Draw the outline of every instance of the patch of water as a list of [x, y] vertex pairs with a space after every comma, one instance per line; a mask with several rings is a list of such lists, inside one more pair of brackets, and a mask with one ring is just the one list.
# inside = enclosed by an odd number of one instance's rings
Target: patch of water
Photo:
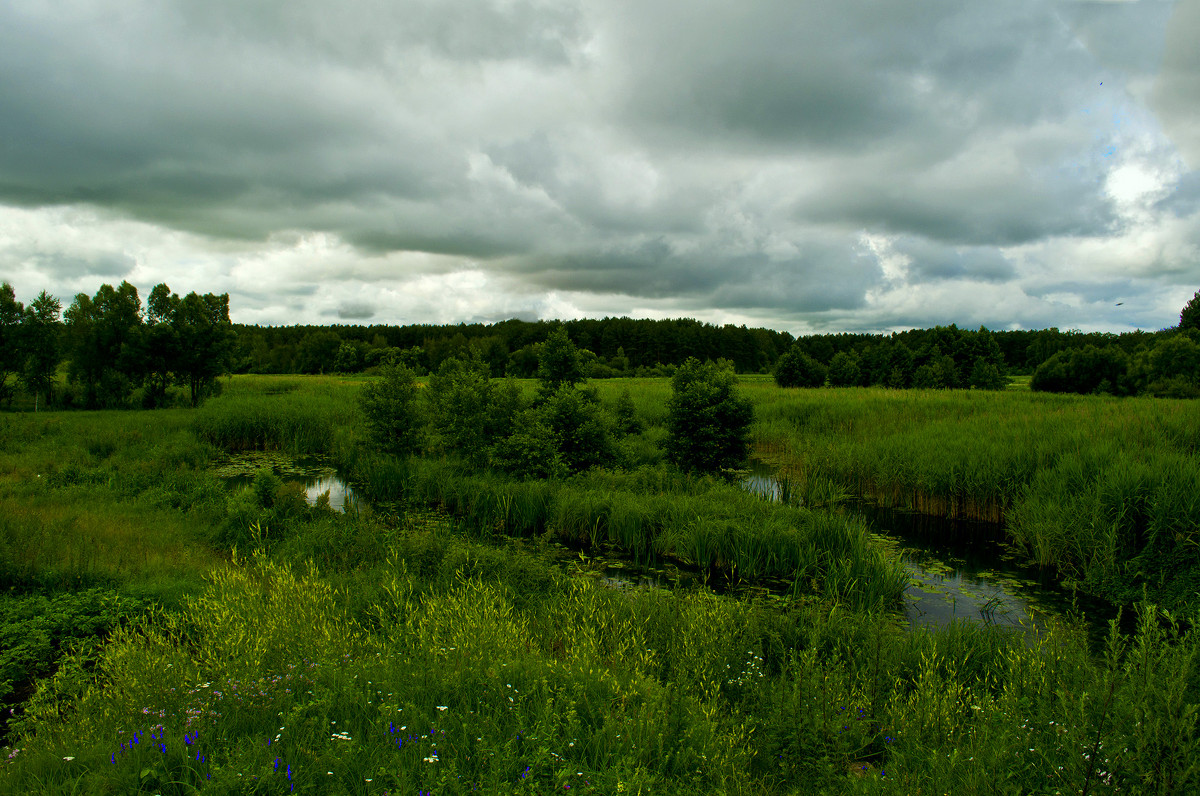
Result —
[[[1019, 556], [1007, 546], [1003, 525], [943, 518], [875, 506], [865, 501], [852, 501], [843, 505], [840, 510], [866, 520], [873, 539], [902, 563], [910, 578], [903, 597], [903, 620], [908, 627], [943, 626], [958, 620], [1033, 631], [1043, 627], [1048, 619], [1083, 619], [1092, 634], [1104, 632], [1115, 611], [1110, 604], [1062, 588], [1045, 572], [1023, 565]], [[782, 491], [771, 467], [762, 461], [752, 460], [750, 473], [742, 482], [745, 488], [771, 500], [779, 500]]]
[[252, 451], [235, 455], [220, 464], [215, 470], [216, 475], [232, 487], [248, 486], [252, 483], [255, 475], [263, 469], [271, 471], [285, 483], [295, 483], [304, 487], [306, 502], [314, 506], [322, 496], [328, 493], [330, 508], [338, 512], [354, 511], [358, 505], [358, 499], [350, 485], [340, 478], [333, 467], [319, 457], [307, 457], [293, 458], [276, 451]]

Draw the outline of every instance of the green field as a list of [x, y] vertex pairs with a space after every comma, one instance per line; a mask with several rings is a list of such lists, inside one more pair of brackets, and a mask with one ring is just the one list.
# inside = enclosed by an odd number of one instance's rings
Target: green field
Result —
[[[1192, 594], [1149, 576], [1186, 559], [1194, 532], [1196, 412], [1186, 403], [997, 393], [848, 390], [783, 391], [765, 379], [742, 381], [756, 408], [755, 449], [795, 485], [792, 505], [771, 505], [718, 479], [681, 475], [661, 461], [669, 380], [611, 380], [595, 384], [606, 405], [628, 389], [643, 430], [619, 441], [620, 467], [557, 481], [516, 481], [451, 458], [393, 459], [367, 446], [357, 396], [369, 377], [235, 377], [199, 410], [6, 414], [0, 417], [0, 694], [4, 704], [0, 792], [25, 793], [779, 793], [1183, 793], [1200, 789], [1196, 731], [1199, 644], [1193, 631], [1146, 602], [1134, 636], [1113, 633], [1102, 655], [1090, 652], [1082, 629], [1056, 626], [1034, 637], [960, 623], [935, 631], [900, 631], [889, 614], [903, 583], [897, 566], [827, 502], [840, 491], [951, 513], [1000, 514], [1033, 555], [1100, 593], [1141, 574], [1148, 592], [1188, 620]], [[698, 589], [614, 589], [581, 567], [564, 567], [545, 553], [551, 542], [622, 550], [633, 560], [670, 560], [727, 578], [791, 582], [785, 595], [736, 596]], [[327, 458], [372, 501], [345, 515], [305, 501], [299, 488], [262, 474], [249, 485], [229, 488], [214, 472], [230, 455], [256, 447]]]

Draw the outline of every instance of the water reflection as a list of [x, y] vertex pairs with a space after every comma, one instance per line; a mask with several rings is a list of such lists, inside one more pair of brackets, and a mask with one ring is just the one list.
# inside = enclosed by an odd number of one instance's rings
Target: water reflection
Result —
[[[909, 627], [942, 626], [957, 620], [1028, 630], [1040, 629], [1050, 619], [1084, 618], [1091, 634], [1102, 634], [1115, 611], [1108, 603], [1063, 589], [1048, 573], [1022, 564], [1021, 557], [1008, 547], [1002, 524], [943, 518], [876, 506], [862, 501], [850, 501], [840, 507], [842, 511], [865, 519], [873, 537], [889, 554], [898, 558], [909, 574], [910, 582], [904, 593], [903, 620]], [[780, 500], [781, 488], [770, 466], [754, 459], [749, 474], [742, 482], [746, 489], [772, 500]]]
[[335, 469], [322, 459], [315, 457], [292, 458], [277, 451], [253, 451], [235, 455], [216, 468], [216, 474], [231, 487], [249, 486], [258, 472], [264, 469], [274, 473], [285, 483], [295, 483], [304, 487], [306, 502], [314, 507], [324, 494], [329, 493], [329, 508], [340, 513], [357, 510], [358, 500], [351, 486], [338, 476]]

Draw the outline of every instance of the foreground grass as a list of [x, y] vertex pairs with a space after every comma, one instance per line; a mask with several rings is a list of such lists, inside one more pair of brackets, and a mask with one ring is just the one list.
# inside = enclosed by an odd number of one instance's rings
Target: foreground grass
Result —
[[901, 633], [880, 616], [842, 612], [822, 603], [797, 603], [788, 610], [704, 592], [615, 591], [588, 579], [561, 575], [519, 546], [493, 547], [414, 528], [396, 543], [379, 577], [379, 594], [365, 607], [315, 569], [285, 565], [257, 554], [211, 576], [208, 587], [178, 611], [120, 629], [101, 651], [71, 658], [29, 704], [0, 778], [10, 792], [325, 793], [863, 793], [1182, 793], [1200, 787], [1195, 732], [1197, 639], [1148, 612], [1131, 643], [1113, 634], [1106, 659], [1093, 660], [1073, 634], [1055, 630], [1027, 645], [1020, 637], [958, 624], [935, 632]]

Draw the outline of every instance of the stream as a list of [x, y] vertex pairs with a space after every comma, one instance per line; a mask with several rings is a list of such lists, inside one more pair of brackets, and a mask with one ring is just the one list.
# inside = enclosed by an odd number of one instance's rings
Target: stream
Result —
[[[943, 626], [957, 620], [1035, 632], [1051, 620], [1084, 621], [1094, 644], [1107, 632], [1107, 621], [1117, 613], [1110, 604], [1061, 588], [1048, 574], [1023, 564], [1021, 557], [1007, 545], [1003, 525], [935, 517], [851, 499], [837, 509], [866, 520], [872, 537], [888, 554], [898, 558], [910, 576], [896, 620], [904, 627]], [[766, 595], [785, 593], [791, 582], [778, 577], [752, 586], [709, 582], [702, 573], [664, 561], [654, 565], [633, 562], [617, 546], [605, 545], [596, 551], [583, 551], [553, 542], [545, 550], [560, 564], [598, 579], [603, 585], [616, 589], [713, 587], [728, 593]], [[356, 510], [359, 502], [352, 489], [327, 462], [316, 458], [293, 459], [277, 452], [251, 452], [234, 456], [218, 467], [215, 473], [233, 488], [251, 485], [255, 472], [268, 467], [285, 482], [300, 483], [311, 506], [328, 492], [330, 509], [341, 512]], [[769, 464], [752, 458], [743, 487], [772, 501], [780, 498], [780, 486]]]

